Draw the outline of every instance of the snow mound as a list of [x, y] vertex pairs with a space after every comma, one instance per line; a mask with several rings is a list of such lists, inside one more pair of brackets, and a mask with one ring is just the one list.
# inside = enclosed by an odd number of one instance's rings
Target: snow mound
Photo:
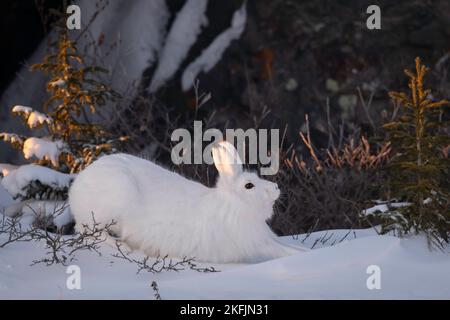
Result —
[[[450, 298], [450, 277], [448, 273], [450, 266], [450, 254], [430, 251], [424, 238], [420, 237], [401, 239], [391, 236], [370, 236], [340, 243], [334, 246], [322, 248], [305, 253], [278, 259], [255, 265], [246, 266], [226, 272], [178, 280], [159, 282], [160, 294], [167, 299], [225, 299], [229, 298], [240, 299], [415, 299]], [[380, 289], [374, 289], [367, 284], [371, 275], [370, 266], [380, 267]]]
[[7, 176], [11, 171], [16, 170], [19, 166], [4, 163], [0, 163], [0, 175], [5, 176]]
[[57, 167], [59, 162], [58, 159], [60, 154], [60, 150], [64, 147], [64, 142], [59, 140], [55, 141], [51, 141], [46, 139], [32, 137], [25, 140], [23, 148], [23, 152], [25, 159], [29, 159], [34, 156], [39, 159], [48, 160], [52, 162], [53, 166]]
[[[288, 244], [300, 244], [315, 248], [308, 252], [256, 264], [239, 264], [213, 265], [220, 273], [201, 273], [190, 270], [153, 274], [144, 272], [136, 273], [136, 265], [112, 256], [116, 251], [105, 243], [101, 248], [101, 257], [91, 252], [80, 252], [73, 263], [81, 268], [81, 290], [70, 290], [65, 286], [68, 278], [67, 267], [60, 265], [45, 266], [41, 264], [30, 266], [31, 261], [42, 258], [46, 251], [43, 243], [31, 242], [13, 243], [1, 249], [0, 262], [0, 299], [34, 298], [45, 299], [154, 299], [151, 282], [157, 282], [162, 299], [346, 299], [450, 299], [450, 278], [448, 272], [450, 265], [449, 247], [445, 252], [429, 250], [423, 236], [400, 239], [395, 237], [377, 235], [373, 229], [358, 230], [331, 230], [293, 237], [284, 237], [279, 239]], [[380, 289], [368, 289], [368, 266], [378, 266], [380, 271]], [[144, 257], [137, 252], [132, 254], [133, 258], [139, 259]], [[6, 235], [0, 235], [1, 243]]]
[[15, 170], [10, 172], [9, 174], [2, 179], [1, 184], [9, 193], [9, 194], [15, 198], [19, 196], [26, 196], [26, 192], [25, 187], [33, 181], [38, 181], [43, 184], [56, 189], [61, 189], [68, 188], [76, 175], [70, 174], [64, 174], [46, 167], [31, 164], [22, 166]]

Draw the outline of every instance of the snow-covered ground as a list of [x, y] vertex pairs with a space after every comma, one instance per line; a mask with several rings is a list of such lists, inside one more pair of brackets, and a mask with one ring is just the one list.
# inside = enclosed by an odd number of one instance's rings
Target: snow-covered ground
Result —
[[[99, 249], [101, 255], [91, 251], [77, 251], [74, 255], [75, 259], [69, 264], [78, 266], [80, 271], [81, 289], [69, 289], [66, 284], [74, 270], [60, 264], [46, 265], [42, 263], [32, 265], [34, 261], [50, 256], [44, 241], [15, 242], [2, 246], [7, 240], [8, 234], [0, 232], [0, 299], [155, 299], [151, 283], [156, 280], [162, 299], [433, 299], [450, 299], [450, 245], [442, 251], [429, 249], [425, 236], [413, 236], [401, 239], [390, 235], [378, 235], [374, 229], [359, 230], [331, 230], [293, 237], [282, 237], [281, 241], [310, 249], [291, 256], [255, 264], [198, 264], [199, 267], [213, 267], [221, 272], [207, 273], [195, 271], [186, 266], [185, 270], [153, 273], [142, 270], [139, 274], [137, 264], [115, 256], [120, 252], [112, 244], [102, 243]], [[4, 208], [11, 205], [13, 201], [0, 182], [0, 223]], [[143, 254], [135, 252], [126, 257], [139, 261], [144, 258]], [[30, 214], [22, 210], [24, 224]], [[383, 211], [384, 207], [373, 209]], [[29, 205], [30, 210], [35, 207]]]
[[[0, 248], [0, 299], [12, 299], [16, 298], [35, 299], [155, 299], [151, 286], [152, 280], [157, 282], [162, 299], [354, 299], [450, 299], [450, 256], [448, 252], [430, 251], [424, 238], [418, 236], [402, 239], [391, 236], [381, 236], [371, 229], [354, 231], [340, 230], [317, 232], [310, 235], [301, 235], [297, 238], [289, 237], [282, 238], [283, 242], [300, 244], [313, 249], [307, 252], [258, 264], [243, 264], [213, 265], [220, 273], [203, 273], [191, 270], [165, 272], [154, 274], [142, 270], [138, 275], [136, 264], [112, 256], [118, 251], [105, 244], [101, 248], [102, 256], [86, 251], [79, 252], [72, 264], [79, 266], [81, 273], [81, 289], [67, 290], [66, 282], [70, 274], [66, 273], [67, 267], [60, 265], [47, 266], [40, 264], [31, 266], [32, 261], [43, 257], [45, 253], [44, 243], [34, 242], [19, 242]], [[380, 289], [368, 290], [367, 279], [375, 275], [366, 273], [379, 266]], [[136, 252], [133, 257], [139, 259], [140, 255]], [[0, 244], [5, 238], [4, 234], [0, 239]]]

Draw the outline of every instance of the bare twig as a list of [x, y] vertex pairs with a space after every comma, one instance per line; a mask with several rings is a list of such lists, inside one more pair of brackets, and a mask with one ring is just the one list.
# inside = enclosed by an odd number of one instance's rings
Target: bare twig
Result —
[[148, 256], [146, 256], [140, 260], [130, 257], [130, 255], [123, 250], [120, 241], [116, 241], [116, 248], [118, 253], [113, 254], [113, 258], [114, 257], [125, 260], [131, 263], [136, 264], [138, 269], [137, 274], [144, 270], [151, 273], [159, 273], [163, 271], [174, 271], [178, 272], [186, 269], [187, 268], [200, 272], [220, 272], [217, 270], [213, 267], [198, 267], [196, 263], [194, 263], [194, 258], [189, 258], [185, 257], [181, 260], [175, 261], [167, 256], [158, 256], [153, 260]]
[[374, 132], [376, 132], [377, 128], [375, 125], [373, 120], [370, 114], [370, 109], [371, 105], [374, 95], [375, 91], [373, 89], [371, 92], [367, 103], [363, 96], [362, 92], [359, 86], [357, 88], [358, 94], [362, 104], [363, 108], [363, 109], [370, 124]]
[[158, 286], [156, 282], [154, 281], [152, 281], [151, 286], [154, 292], [154, 295], [156, 300], [161, 300], [161, 296], [160, 295]]

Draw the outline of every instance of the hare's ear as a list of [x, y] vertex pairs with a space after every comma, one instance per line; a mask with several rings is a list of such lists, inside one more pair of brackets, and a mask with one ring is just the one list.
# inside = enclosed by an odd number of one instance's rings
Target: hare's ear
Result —
[[220, 176], [231, 177], [236, 177], [241, 173], [243, 169], [243, 165], [237, 151], [232, 144], [226, 141], [222, 141], [212, 148], [212, 153], [215, 166], [219, 172]]

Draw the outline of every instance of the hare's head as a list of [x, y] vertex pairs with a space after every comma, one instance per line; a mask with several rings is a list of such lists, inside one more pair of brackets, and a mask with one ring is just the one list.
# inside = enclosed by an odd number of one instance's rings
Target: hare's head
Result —
[[215, 166], [219, 173], [219, 178], [217, 182], [217, 191], [219, 192], [239, 206], [258, 209], [263, 209], [263, 214], [268, 211], [270, 216], [272, 213], [272, 207], [274, 203], [278, 198], [280, 194], [277, 184], [260, 178], [256, 173], [252, 172], [243, 171], [243, 165], [237, 151], [231, 143], [223, 141], [215, 146], [212, 150], [213, 157]]

